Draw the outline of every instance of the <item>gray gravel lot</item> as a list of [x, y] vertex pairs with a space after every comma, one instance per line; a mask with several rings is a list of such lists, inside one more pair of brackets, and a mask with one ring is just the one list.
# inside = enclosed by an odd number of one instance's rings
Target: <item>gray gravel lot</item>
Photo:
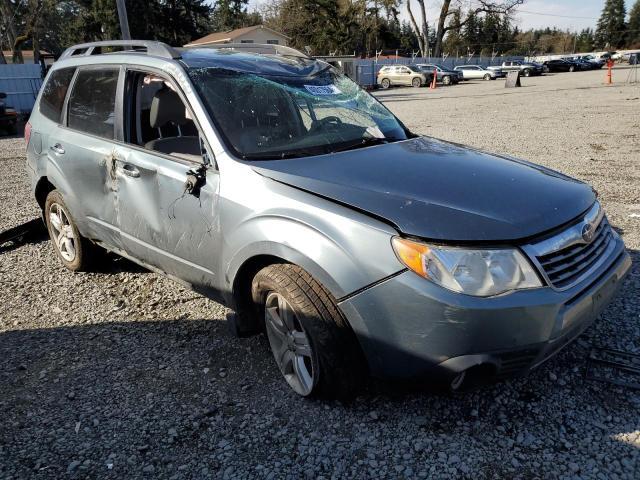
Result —
[[[402, 88], [376, 94], [414, 131], [496, 152], [504, 152], [537, 162], [594, 184], [613, 224], [621, 231], [634, 260], [633, 270], [617, 299], [579, 340], [529, 376], [457, 396], [379, 384], [351, 404], [302, 400], [289, 391], [276, 368], [264, 338], [234, 339], [226, 332], [224, 308], [115, 256], [100, 273], [74, 274], [63, 269], [46, 239], [35, 234], [26, 244], [0, 250], [0, 478], [603, 478], [640, 478], [640, 392], [584, 379], [585, 359], [592, 344], [640, 352], [640, 86], [603, 86], [604, 71], [523, 78], [523, 88], [505, 91], [503, 81], [475, 82], [435, 90]], [[22, 139], [0, 138], [0, 231], [21, 223], [38, 214], [26, 181]]]

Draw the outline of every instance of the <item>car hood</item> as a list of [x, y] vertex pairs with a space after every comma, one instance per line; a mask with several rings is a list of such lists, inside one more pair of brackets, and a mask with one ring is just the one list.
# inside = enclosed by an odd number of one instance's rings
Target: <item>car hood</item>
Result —
[[394, 225], [397, 230], [405, 234], [434, 240], [487, 242], [524, 239], [552, 229], [568, 222], [587, 210], [595, 202], [595, 193], [590, 186], [559, 173], [527, 162], [508, 157], [492, 155], [455, 144], [424, 137], [332, 154], [292, 159], [254, 162], [253, 168], [263, 176], [368, 213]]

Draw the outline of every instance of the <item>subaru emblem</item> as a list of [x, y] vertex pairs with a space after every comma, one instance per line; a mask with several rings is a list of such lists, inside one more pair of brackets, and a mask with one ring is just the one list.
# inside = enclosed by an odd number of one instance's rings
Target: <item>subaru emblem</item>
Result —
[[586, 243], [590, 243], [593, 239], [595, 234], [595, 229], [592, 224], [588, 223], [582, 227], [582, 229], [581, 234], [583, 239]]

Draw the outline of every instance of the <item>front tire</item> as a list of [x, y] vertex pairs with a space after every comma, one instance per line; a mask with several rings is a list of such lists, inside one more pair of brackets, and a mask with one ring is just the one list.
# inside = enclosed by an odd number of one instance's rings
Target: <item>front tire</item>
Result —
[[47, 228], [52, 242], [57, 255], [67, 269], [74, 271], [85, 271], [89, 270], [96, 256], [98, 247], [93, 244], [88, 240], [81, 236], [73, 219], [71, 216], [62, 196], [57, 190], [53, 190], [48, 195], [45, 202], [44, 213]]
[[412, 86], [416, 88], [418, 88], [422, 86], [422, 82], [420, 78], [416, 77], [412, 79]]
[[526, 77], [530, 77], [531, 75], [531, 70], [527, 69], [526, 68], [523, 72], [523, 76]]
[[381, 80], [381, 86], [383, 89], [387, 89], [389, 88], [391, 84], [389, 79], [385, 78]]
[[340, 313], [331, 294], [305, 271], [296, 265], [288, 264], [276, 264], [263, 268], [254, 278], [252, 285], [253, 304], [259, 305], [264, 316], [266, 333], [277, 365], [288, 384], [295, 392], [304, 397], [317, 396], [333, 398], [352, 398], [362, 387], [366, 373], [363, 357], [355, 335]]
[[488, 74], [488, 73], [484, 75], [484, 80], [486, 81], [490, 81], [492, 78], [491, 74]]
[[569, 72], [574, 72], [575, 70], [575, 66], [570, 66], [569, 68]]
[[443, 85], [450, 85], [452, 82], [451, 77], [449, 76], [444, 76], [442, 80]]

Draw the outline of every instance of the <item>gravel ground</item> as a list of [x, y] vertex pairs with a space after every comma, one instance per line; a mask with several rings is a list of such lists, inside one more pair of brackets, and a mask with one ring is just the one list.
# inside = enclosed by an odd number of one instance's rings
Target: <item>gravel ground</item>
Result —
[[[616, 300], [579, 340], [529, 376], [457, 396], [379, 384], [351, 404], [302, 400], [288, 390], [277, 371], [264, 338], [232, 339], [224, 323], [225, 309], [157, 275], [115, 258], [99, 273], [73, 274], [62, 268], [46, 238], [34, 234], [25, 244], [0, 250], [0, 416], [0, 478], [485, 478], [640, 478], [640, 392], [584, 379], [585, 360], [591, 345], [610, 346], [640, 353], [640, 254], [640, 86], [602, 86], [604, 71], [525, 78], [521, 89], [505, 91], [502, 81], [470, 83], [436, 90], [393, 89], [377, 95], [414, 131], [494, 151], [510, 153], [551, 167], [594, 184], [613, 224], [621, 231], [634, 259], [633, 271]], [[0, 231], [23, 222], [37, 214], [26, 180], [22, 139], [0, 139]]]

